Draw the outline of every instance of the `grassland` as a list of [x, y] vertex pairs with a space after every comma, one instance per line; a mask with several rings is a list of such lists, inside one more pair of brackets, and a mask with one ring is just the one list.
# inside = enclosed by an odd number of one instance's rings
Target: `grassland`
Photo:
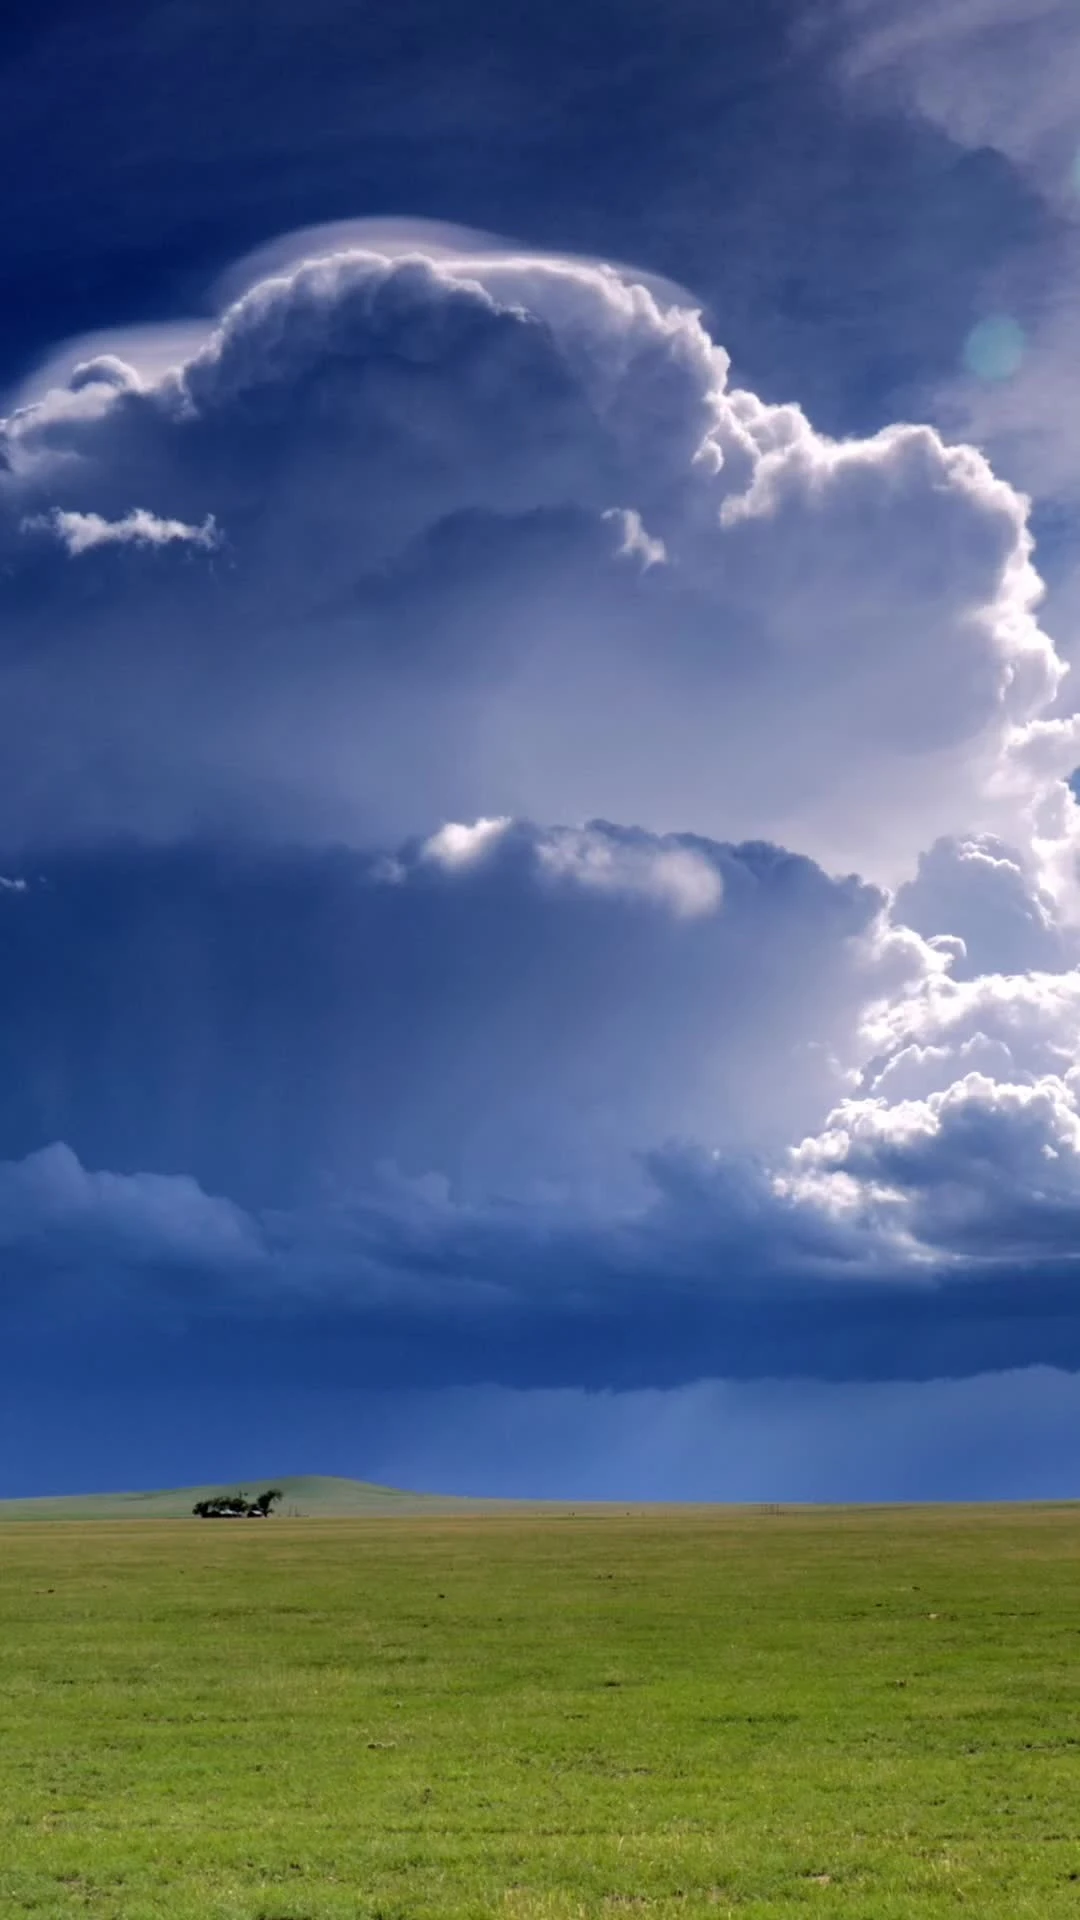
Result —
[[432, 1915], [557, 1920], [576, 1915], [932, 1917], [965, 1913], [989, 1920], [1080, 1915], [1080, 1511], [1067, 1509], [702, 1512], [217, 1523], [9, 1525], [0, 1529], [0, 1912], [131, 1920], [422, 1920]]

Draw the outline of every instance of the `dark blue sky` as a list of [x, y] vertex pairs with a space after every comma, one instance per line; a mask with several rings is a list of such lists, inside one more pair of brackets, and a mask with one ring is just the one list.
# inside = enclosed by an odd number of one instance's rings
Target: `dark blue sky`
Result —
[[[1014, 64], [1007, 2], [958, 10], [954, 39], [875, 0], [515, 4], [454, 0], [82, 4], [8, 8], [0, 25], [3, 461], [0, 477], [0, 1493], [318, 1468], [505, 1493], [821, 1498], [1059, 1492], [1080, 1342], [1080, 1002], [1072, 696], [1073, 494], [1057, 395], [1075, 249], [1058, 122], [997, 139], [990, 104]], [[431, 222], [403, 256], [387, 220]]]
[[700, 298], [745, 382], [768, 398], [798, 398], [824, 430], [845, 431], [879, 425], [956, 368], [966, 331], [993, 300], [995, 280], [1040, 257], [1055, 228], [1054, 214], [1000, 152], [968, 146], [838, 77], [846, 31], [838, 10], [766, 0], [749, 8], [721, 0], [583, 0], [583, 5], [490, 4], [490, 0], [401, 0], [396, 6], [268, 0], [77, 3], [7, 8], [0, 32], [0, 160], [11, 184], [3, 227], [9, 275], [19, 292], [0, 318], [0, 350], [9, 373], [29, 368], [52, 338], [207, 309], [209, 287], [236, 258], [293, 227], [391, 213], [475, 226], [539, 247], [630, 261], [686, 285]]

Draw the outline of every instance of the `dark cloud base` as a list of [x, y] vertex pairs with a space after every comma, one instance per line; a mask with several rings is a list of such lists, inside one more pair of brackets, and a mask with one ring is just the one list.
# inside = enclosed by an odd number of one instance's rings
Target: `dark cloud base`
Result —
[[[6, 1071], [0, 1106], [0, 1373], [9, 1382], [184, 1387], [434, 1388], [495, 1382], [518, 1388], [672, 1388], [701, 1377], [920, 1380], [1038, 1364], [1080, 1368], [1080, 1311], [1069, 1190], [1055, 1207], [1004, 1186], [1013, 1133], [996, 1131], [993, 1105], [921, 1148], [863, 1147], [870, 1173], [936, 1196], [1000, 1153], [996, 1212], [946, 1214], [956, 1243], [948, 1258], [899, 1259], [870, 1217], [847, 1224], [816, 1201], [783, 1200], [742, 1148], [717, 1157], [677, 1136], [698, 1089], [702, 1127], [731, 1113], [742, 1132], [764, 1085], [791, 1114], [808, 1003], [817, 1023], [843, 1019], [882, 896], [778, 850], [596, 827], [582, 838], [520, 826], [495, 833], [481, 856], [449, 867], [425, 842], [385, 855], [119, 846], [52, 858], [0, 890], [0, 1047]], [[1011, 1223], [1018, 1254], [1008, 1260], [989, 1243]]]
[[[1075, 1268], [1063, 1266], [1049, 1272], [967, 1277], [914, 1289], [904, 1281], [830, 1290], [799, 1288], [800, 1297], [784, 1299], [771, 1285], [758, 1301], [726, 1302], [720, 1274], [712, 1297], [692, 1299], [660, 1283], [646, 1294], [630, 1286], [601, 1313], [587, 1306], [545, 1309], [542, 1299], [510, 1297], [485, 1311], [420, 1305], [411, 1289], [401, 1307], [330, 1309], [264, 1299], [230, 1313], [187, 1282], [143, 1303], [126, 1296], [121, 1311], [78, 1312], [70, 1299], [59, 1316], [55, 1283], [42, 1298], [43, 1312], [28, 1300], [3, 1312], [0, 1375], [10, 1392], [34, 1378], [42, 1385], [126, 1389], [132, 1382], [193, 1391], [296, 1385], [316, 1389], [407, 1389], [496, 1383], [517, 1388], [635, 1389], [676, 1387], [701, 1378], [816, 1378], [826, 1381], [923, 1381], [1038, 1365], [1080, 1370], [1080, 1311]], [[552, 1292], [565, 1292], [566, 1270], [551, 1273]], [[542, 1293], [543, 1276], [533, 1258], [533, 1287]], [[584, 1295], [592, 1276], [576, 1276]]]

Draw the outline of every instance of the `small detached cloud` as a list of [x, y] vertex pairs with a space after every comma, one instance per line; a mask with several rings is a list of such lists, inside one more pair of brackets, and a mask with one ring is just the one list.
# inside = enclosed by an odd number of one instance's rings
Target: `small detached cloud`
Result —
[[667, 549], [663, 541], [650, 535], [645, 528], [640, 515], [634, 509], [609, 509], [601, 516], [605, 520], [614, 522], [621, 534], [618, 550], [620, 555], [636, 559], [644, 571], [652, 566], [666, 564], [668, 557]]
[[51, 516], [32, 516], [23, 521], [24, 531], [46, 530], [51, 532], [73, 558], [105, 546], [130, 546], [146, 548], [161, 548], [179, 543], [211, 551], [221, 543], [213, 515], [208, 515], [201, 526], [191, 526], [180, 520], [160, 518], [143, 509], [135, 509], [118, 520], [107, 520], [99, 514], [56, 509]]

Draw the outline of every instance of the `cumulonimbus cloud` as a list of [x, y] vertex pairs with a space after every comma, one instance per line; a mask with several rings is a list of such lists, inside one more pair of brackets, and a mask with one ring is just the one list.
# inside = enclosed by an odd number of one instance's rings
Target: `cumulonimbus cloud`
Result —
[[448, 1332], [495, 1312], [509, 1368], [543, 1321], [546, 1377], [583, 1379], [619, 1329], [633, 1328], [637, 1368], [685, 1375], [705, 1328], [719, 1369], [872, 1368], [906, 1364], [931, 1325], [919, 1367], [995, 1364], [1002, 1290], [1020, 1262], [1039, 1339], [1070, 1280], [1077, 1185], [1074, 723], [1059, 702], [1066, 667], [1042, 629], [1026, 502], [971, 448], [905, 423], [863, 440], [829, 441], [799, 411], [729, 387], [726, 357], [693, 312], [594, 264], [491, 254], [471, 260], [349, 249], [257, 280], [178, 368], [148, 375], [103, 352], [6, 421], [0, 491], [0, 833], [7, 871], [0, 1033], [12, 1069], [0, 1097], [0, 1228], [15, 1271], [99, 1272], [114, 1234], [117, 1269], [215, 1275], [229, 1298], [325, 1302], [426, 1327], [448, 1370], [464, 1361]]
[[[0, 507], [5, 517], [4, 823], [12, 842], [122, 829], [160, 838], [219, 820], [231, 829], [365, 843], [476, 815], [619, 819], [797, 844], [832, 867], [899, 879], [940, 833], [1024, 831], [1049, 792], [1072, 821], [1061, 780], [1076, 758], [1075, 725], [1054, 706], [1064, 668], [1035, 618], [1040, 593], [1022, 501], [971, 448], [946, 446], [931, 428], [898, 425], [866, 441], [830, 443], [793, 406], [770, 406], [728, 385], [726, 358], [694, 314], [587, 264], [490, 256], [468, 264], [344, 252], [253, 286], [181, 369], [148, 382], [102, 358], [7, 421]], [[95, 530], [93, 575], [51, 563], [30, 529], [41, 524]], [[138, 526], [178, 529], [148, 568]]]

